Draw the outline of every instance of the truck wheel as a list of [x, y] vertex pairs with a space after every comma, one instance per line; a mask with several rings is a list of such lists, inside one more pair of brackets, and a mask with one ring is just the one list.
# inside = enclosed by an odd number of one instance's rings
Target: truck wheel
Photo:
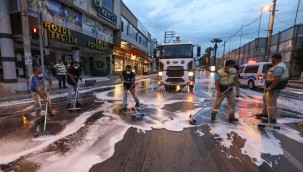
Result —
[[248, 88], [254, 90], [255, 89], [255, 85], [254, 81], [250, 80], [248, 83]]

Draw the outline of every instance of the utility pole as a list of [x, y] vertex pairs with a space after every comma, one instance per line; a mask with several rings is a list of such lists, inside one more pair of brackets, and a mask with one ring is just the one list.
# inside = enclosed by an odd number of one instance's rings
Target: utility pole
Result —
[[296, 25], [297, 17], [298, 12], [300, 4], [300, 0], [298, 0], [298, 2], [296, 14], [295, 18], [294, 25]]
[[229, 57], [227, 58], [230, 58], [230, 54], [231, 44], [231, 37], [228, 39], [230, 39], [229, 48]]
[[257, 39], [258, 37], [259, 39], [260, 31], [261, 21], [262, 15], [262, 11], [263, 7], [261, 7], [261, 12], [259, 22], [258, 35]]
[[240, 50], [242, 42], [242, 33], [243, 27], [241, 27], [241, 31], [240, 40], [239, 50], [238, 57], [238, 64], [239, 66], [240, 58]]
[[270, 21], [270, 28], [269, 28], [267, 41], [266, 52], [265, 61], [268, 61], [270, 54], [270, 48], [272, 36], [273, 30], [274, 20], [276, 8], [276, 1], [278, 0], [273, 0], [273, 5]]
[[224, 41], [223, 56], [223, 62], [224, 60], [225, 56], [224, 58], [225, 54], [225, 49], [226, 41]]
[[[168, 43], [175, 37], [175, 32], [173, 31], [165, 31], [164, 38], [164, 43]], [[169, 38], [171, 39], [167, 42], [167, 39]]]
[[43, 42], [42, 37], [42, 28], [41, 26], [42, 14], [43, 13], [39, 12], [37, 17], [38, 21], [39, 37], [39, 47], [40, 51], [41, 65], [42, 71], [45, 72], [44, 69], [44, 58], [43, 49], [42, 40]]

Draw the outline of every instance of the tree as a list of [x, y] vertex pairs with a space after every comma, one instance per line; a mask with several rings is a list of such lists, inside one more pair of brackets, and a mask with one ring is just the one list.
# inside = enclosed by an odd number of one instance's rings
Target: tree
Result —
[[214, 60], [213, 65], [216, 66], [217, 66], [216, 63], [216, 56], [217, 52], [218, 44], [222, 42], [222, 39], [218, 38], [214, 38], [211, 42], [215, 44], [214, 47], [214, 52], [215, 50], [214, 55]]
[[199, 65], [201, 66], [205, 66], [206, 64], [206, 60], [207, 54], [203, 54], [201, 58], [199, 60]]
[[210, 60], [211, 52], [215, 49], [213, 47], [209, 47], [205, 49], [206, 56], [205, 63], [206, 69], [209, 70]]

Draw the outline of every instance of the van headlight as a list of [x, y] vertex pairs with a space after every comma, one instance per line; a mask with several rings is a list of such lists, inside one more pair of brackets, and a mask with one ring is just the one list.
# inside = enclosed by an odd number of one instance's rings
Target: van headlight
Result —
[[191, 71], [188, 73], [189, 77], [190, 77], [194, 76], [194, 72]]
[[163, 74], [163, 72], [158, 72], [158, 76], [162, 76]]

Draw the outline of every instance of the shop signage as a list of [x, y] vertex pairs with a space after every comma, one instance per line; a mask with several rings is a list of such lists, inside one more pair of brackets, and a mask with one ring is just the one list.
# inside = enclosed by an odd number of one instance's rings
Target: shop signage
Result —
[[45, 27], [48, 31], [48, 37], [52, 39], [74, 45], [80, 47], [86, 47], [86, 48], [98, 50], [103, 52], [112, 53], [113, 45], [113, 44], [107, 42], [100, 39], [95, 38], [79, 32], [74, 31], [68, 28], [63, 27], [59, 25], [46, 21], [43, 23], [44, 29]]
[[102, 40], [98, 39], [97, 39], [93, 42], [88, 42], [87, 45], [88, 47], [93, 49], [100, 50], [102, 51], [111, 53], [112, 51], [112, 47], [109, 46], [109, 43], [106, 42]]
[[60, 40], [58, 41], [66, 42], [77, 45], [77, 38], [73, 37], [71, 33], [71, 29], [66, 28], [50, 22], [44, 22], [44, 28], [46, 28], [47, 29], [49, 33], [49, 37], [53, 39]]
[[117, 25], [117, 15], [116, 15], [112, 12], [104, 7], [99, 7], [101, 8], [98, 8], [97, 12], [97, 16], [98, 16], [103, 19], [104, 19], [109, 22], [115, 25]]

